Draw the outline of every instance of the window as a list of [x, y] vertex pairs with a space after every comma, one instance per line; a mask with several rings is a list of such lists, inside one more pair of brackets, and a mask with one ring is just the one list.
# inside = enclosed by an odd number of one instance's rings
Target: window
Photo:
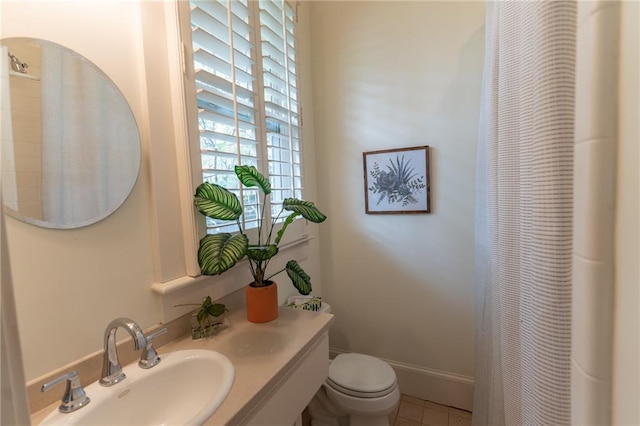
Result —
[[[260, 192], [254, 188], [242, 188], [234, 173], [234, 165], [255, 165], [271, 182], [272, 192], [265, 210], [266, 221], [279, 213], [282, 201], [288, 197], [303, 198], [300, 115], [296, 43], [296, 6], [288, 1], [220, 0], [199, 1], [191, 0], [190, 5], [190, 16], [198, 129], [203, 180], [218, 184], [235, 192], [244, 206], [244, 229], [256, 227], [262, 211]], [[207, 219], [207, 233], [237, 231], [235, 223]], [[278, 221], [283, 221], [287, 216], [281, 215]]]

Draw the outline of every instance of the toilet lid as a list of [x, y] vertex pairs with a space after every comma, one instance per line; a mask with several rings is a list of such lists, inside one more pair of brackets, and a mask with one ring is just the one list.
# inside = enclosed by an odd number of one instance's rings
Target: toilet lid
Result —
[[377, 358], [363, 354], [349, 353], [338, 355], [330, 364], [327, 384], [337, 390], [350, 395], [360, 397], [376, 397], [386, 395], [393, 391], [396, 381], [396, 375], [392, 368], [386, 363]]

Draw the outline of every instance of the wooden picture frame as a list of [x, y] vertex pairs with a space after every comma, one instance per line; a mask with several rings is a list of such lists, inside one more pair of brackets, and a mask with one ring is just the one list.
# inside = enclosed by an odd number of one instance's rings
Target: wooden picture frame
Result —
[[365, 204], [365, 210], [367, 214], [402, 214], [431, 213], [430, 195], [429, 166], [429, 146], [419, 146], [414, 147], [363, 152]]

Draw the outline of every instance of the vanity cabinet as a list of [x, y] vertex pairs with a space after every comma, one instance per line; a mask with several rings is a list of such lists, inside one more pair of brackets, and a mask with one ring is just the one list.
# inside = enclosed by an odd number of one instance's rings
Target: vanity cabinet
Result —
[[[236, 375], [231, 391], [223, 404], [205, 424], [209, 426], [232, 425], [293, 425], [297, 423], [303, 411], [328, 376], [329, 364], [329, 354], [328, 331], [334, 315], [281, 307], [279, 317], [272, 322], [261, 324], [247, 323], [245, 312], [231, 311], [231, 329], [201, 344], [226, 355], [234, 364]], [[185, 341], [181, 345], [198, 345], [197, 341]]]
[[328, 376], [329, 356], [328, 336], [325, 332], [311, 349], [307, 351], [290, 370], [274, 387], [272, 391], [259, 403], [253, 413], [249, 414], [246, 424], [253, 425], [295, 425], [301, 414]]

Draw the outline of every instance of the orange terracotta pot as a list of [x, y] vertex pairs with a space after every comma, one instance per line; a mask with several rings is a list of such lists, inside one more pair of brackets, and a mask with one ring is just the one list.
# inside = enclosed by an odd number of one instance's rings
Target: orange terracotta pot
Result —
[[256, 323], [262, 323], [269, 322], [278, 318], [279, 312], [277, 286], [276, 282], [272, 282], [268, 285], [263, 287], [253, 287], [252, 284], [246, 286], [245, 294], [246, 296], [246, 308], [248, 321]]

